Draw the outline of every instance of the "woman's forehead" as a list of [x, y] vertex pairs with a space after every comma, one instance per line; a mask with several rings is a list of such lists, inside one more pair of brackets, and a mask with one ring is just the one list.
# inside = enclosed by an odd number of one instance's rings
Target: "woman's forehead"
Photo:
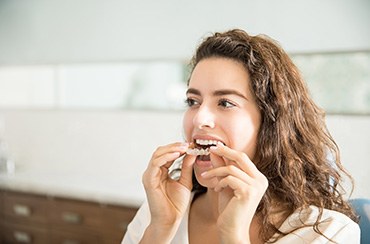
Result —
[[247, 97], [251, 95], [250, 86], [250, 78], [248, 73], [245, 67], [239, 62], [235, 61], [231, 59], [216, 57], [218, 58], [208, 58], [201, 61], [197, 64], [193, 71], [189, 81], [188, 87], [191, 89], [195, 89], [202, 93], [215, 93], [219, 90], [233, 90], [238, 92], [242, 94]]

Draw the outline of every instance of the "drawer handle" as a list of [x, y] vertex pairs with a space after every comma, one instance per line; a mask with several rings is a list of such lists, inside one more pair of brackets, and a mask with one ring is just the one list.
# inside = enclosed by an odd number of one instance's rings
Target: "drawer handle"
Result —
[[31, 235], [25, 232], [21, 231], [15, 231], [13, 234], [16, 241], [22, 243], [31, 243], [32, 241]]
[[81, 215], [77, 214], [78, 213], [68, 212], [64, 212], [62, 215], [62, 217], [63, 221], [68, 223], [77, 224], [82, 222], [82, 218]]
[[13, 206], [13, 210], [16, 215], [25, 217], [29, 217], [31, 214], [31, 208], [29, 206], [21, 204], [16, 204]]

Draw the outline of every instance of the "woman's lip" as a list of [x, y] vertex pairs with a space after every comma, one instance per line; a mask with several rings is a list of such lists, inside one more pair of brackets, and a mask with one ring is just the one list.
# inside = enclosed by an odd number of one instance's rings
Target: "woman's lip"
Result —
[[199, 156], [198, 156], [195, 161], [195, 164], [202, 167], [213, 167], [212, 163], [209, 159], [209, 161], [204, 161], [199, 159]]

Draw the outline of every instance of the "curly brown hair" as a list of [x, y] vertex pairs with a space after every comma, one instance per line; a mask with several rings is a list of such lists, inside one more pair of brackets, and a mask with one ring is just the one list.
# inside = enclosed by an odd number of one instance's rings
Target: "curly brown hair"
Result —
[[[262, 218], [262, 226], [260, 235], [266, 243], [276, 233], [277, 237], [274, 241], [287, 234], [280, 232], [272, 218], [274, 209], [278, 206], [279, 210], [288, 216], [298, 209], [304, 209], [311, 205], [317, 206], [319, 210], [319, 215], [313, 227], [316, 232], [322, 234], [318, 228], [321, 216], [324, 208], [341, 212], [357, 222], [357, 218], [348, 202], [344, 200], [344, 189], [341, 185], [344, 177], [348, 177], [353, 184], [353, 179], [345, 170], [340, 162], [339, 149], [326, 127], [324, 119], [325, 114], [312, 100], [298, 69], [284, 50], [272, 39], [264, 35], [251, 36], [242, 30], [236, 29], [221, 33], [216, 33], [206, 38], [198, 47], [191, 63], [192, 69], [203, 59], [214, 57], [219, 57], [232, 59], [242, 63], [250, 75], [251, 87], [262, 116], [262, 121], [257, 140], [257, 147], [255, 165], [268, 178], [269, 186], [256, 211]], [[202, 188], [193, 176], [194, 189], [198, 190]]]

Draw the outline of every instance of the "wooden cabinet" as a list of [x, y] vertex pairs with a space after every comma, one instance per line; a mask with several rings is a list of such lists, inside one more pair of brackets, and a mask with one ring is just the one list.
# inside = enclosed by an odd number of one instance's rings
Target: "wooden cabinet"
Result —
[[2, 226], [3, 238], [0, 243], [36, 243], [45, 244], [50, 243], [49, 241], [48, 234], [48, 230], [45, 228], [41, 226], [28, 224], [16, 224], [13, 222], [9, 221]]
[[3, 192], [2, 196], [3, 210], [3, 214], [1, 230], [2, 234], [2, 239], [1, 243], [48, 243], [47, 216], [47, 210], [48, 210], [46, 198], [33, 195], [27, 195], [5, 192]]
[[136, 214], [137, 208], [130, 208], [122, 206], [104, 205], [92, 202], [88, 202], [61, 198], [49, 198], [45, 196], [6, 191], [0, 191], [0, 243], [51, 243], [76, 244], [87, 243], [91, 244], [96, 243], [120, 243], [125, 232], [128, 224]]

